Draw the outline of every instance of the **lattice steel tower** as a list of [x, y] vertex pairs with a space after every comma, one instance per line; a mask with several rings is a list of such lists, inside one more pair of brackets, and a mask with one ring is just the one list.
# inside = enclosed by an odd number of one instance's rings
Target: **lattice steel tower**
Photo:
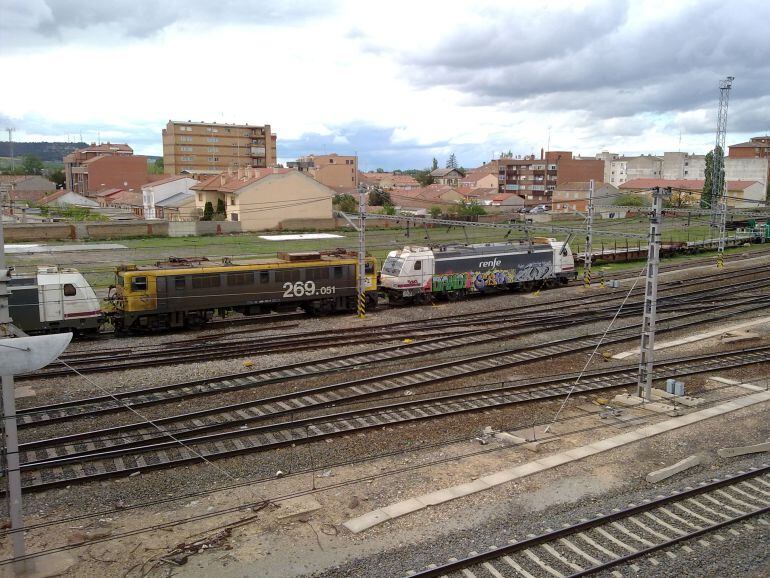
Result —
[[724, 160], [725, 156], [726, 130], [730, 91], [734, 77], [729, 76], [719, 82], [720, 94], [718, 111], [716, 136], [712, 162], [712, 187], [710, 201], [712, 212], [712, 223], [719, 228], [717, 263], [717, 267], [722, 268], [723, 264], [723, 254], [725, 246], [726, 222], [726, 189]]

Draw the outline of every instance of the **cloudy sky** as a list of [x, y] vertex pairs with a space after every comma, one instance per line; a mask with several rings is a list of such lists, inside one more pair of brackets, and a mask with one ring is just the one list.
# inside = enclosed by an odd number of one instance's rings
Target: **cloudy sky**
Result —
[[15, 140], [72, 140], [128, 142], [137, 153], [162, 155], [161, 131], [168, 119], [269, 124], [277, 134], [280, 161], [311, 153], [358, 153], [362, 168], [406, 168], [427, 166], [435, 155], [441, 164], [452, 151], [465, 167], [477, 165], [503, 150], [526, 155], [547, 147], [590, 155], [605, 149], [628, 154], [679, 150], [702, 153], [713, 147], [719, 79], [735, 75], [729, 110], [728, 144], [770, 132], [770, 2], [766, 0], [592, 0], [510, 1], [227, 0], [0, 0], [0, 66], [6, 79], [0, 104], [1, 127], [16, 127]]

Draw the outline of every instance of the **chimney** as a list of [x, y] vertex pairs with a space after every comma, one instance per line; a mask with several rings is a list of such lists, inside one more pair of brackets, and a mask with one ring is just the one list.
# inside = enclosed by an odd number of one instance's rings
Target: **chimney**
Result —
[[221, 173], [220, 176], [220, 186], [224, 186], [226, 181], [226, 177], [224, 173]]
[[541, 153], [540, 158], [541, 160], [544, 159], [544, 150], [541, 146]]

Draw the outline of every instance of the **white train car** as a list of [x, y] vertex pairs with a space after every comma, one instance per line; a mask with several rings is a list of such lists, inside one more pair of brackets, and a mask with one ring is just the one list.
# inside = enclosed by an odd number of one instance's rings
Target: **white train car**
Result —
[[400, 251], [391, 251], [382, 266], [380, 288], [395, 302], [407, 300], [420, 301], [427, 300], [432, 296], [455, 300], [469, 293], [505, 289], [522, 289], [527, 290], [546, 285], [565, 284], [576, 276], [574, 259], [569, 245], [551, 238], [536, 238], [531, 242], [493, 243], [469, 245], [450, 245], [433, 248], [408, 246]]
[[12, 276], [9, 283], [10, 297], [9, 302], [11, 315], [14, 325], [29, 333], [44, 333], [66, 331], [77, 333], [96, 333], [103, 319], [99, 301], [93, 289], [81, 273], [74, 269], [51, 267], [39, 267], [36, 276]]

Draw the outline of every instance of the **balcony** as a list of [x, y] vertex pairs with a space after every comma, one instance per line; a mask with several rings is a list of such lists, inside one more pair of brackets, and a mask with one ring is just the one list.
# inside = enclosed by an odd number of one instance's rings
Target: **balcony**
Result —
[[250, 150], [251, 157], [252, 156], [264, 157], [266, 151], [265, 147], [262, 147], [252, 146]]

